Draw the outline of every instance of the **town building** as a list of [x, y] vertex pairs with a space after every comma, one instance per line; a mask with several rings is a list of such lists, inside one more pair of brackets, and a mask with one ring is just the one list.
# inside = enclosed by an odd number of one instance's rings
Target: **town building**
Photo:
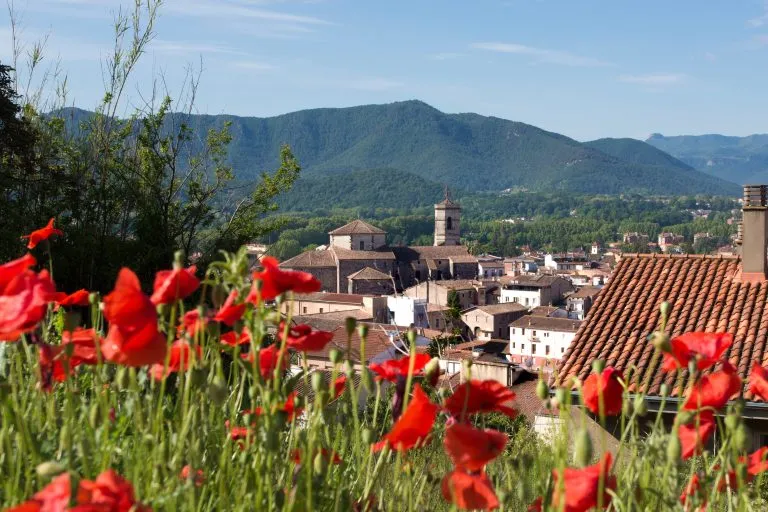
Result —
[[601, 290], [599, 287], [587, 286], [580, 288], [575, 292], [567, 297], [566, 302], [566, 310], [568, 314], [568, 318], [578, 320], [584, 320], [598, 296]]
[[505, 277], [501, 279], [500, 302], [505, 303], [515, 302], [529, 308], [545, 305], [556, 305], [562, 302], [566, 293], [574, 289], [570, 282], [558, 276], [538, 275], [532, 276], [523, 275], [512, 277]]
[[356, 220], [329, 232], [329, 246], [304, 252], [280, 264], [282, 268], [304, 271], [313, 275], [321, 281], [323, 291], [342, 293], [347, 292], [364, 293], [393, 292], [392, 288], [402, 290], [420, 282], [431, 280], [476, 279], [478, 272], [478, 261], [459, 241], [461, 207], [446, 196], [445, 200], [435, 206], [435, 223], [434, 246], [391, 247], [387, 245], [386, 232], [362, 220]]
[[533, 315], [527, 315], [509, 324], [510, 342], [507, 354], [510, 361], [529, 369], [542, 369], [546, 371], [552, 371], [555, 365], [565, 354], [578, 329], [581, 322], [565, 318], [558, 318]]
[[600, 243], [598, 242], [593, 242], [591, 246], [590, 254], [593, 256], [598, 256], [600, 255], [602, 251], [602, 247]]
[[557, 318], [568, 318], [568, 313], [566, 309], [561, 307], [551, 306], [538, 306], [530, 310], [530, 314], [532, 315], [548, 317]]
[[[287, 315], [289, 311], [293, 317], [298, 316], [344, 313], [348, 316], [352, 316], [358, 319], [371, 319], [378, 322], [384, 322], [388, 321], [387, 297], [353, 294], [319, 292], [310, 294], [295, 294], [293, 301], [285, 301], [281, 303], [281, 313]], [[337, 315], [326, 318], [339, 317], [343, 321], [344, 316]]]
[[583, 250], [581, 254], [546, 254], [544, 264], [545, 267], [555, 272], [580, 271], [586, 269], [591, 268], [591, 264], [584, 255], [583, 256]]
[[448, 298], [452, 290], [456, 292], [461, 309], [463, 310], [475, 305], [483, 305], [497, 303], [497, 296], [494, 292], [500, 288], [499, 282], [461, 279], [455, 280], [433, 281], [422, 282], [403, 291], [402, 295], [415, 298], [424, 298], [428, 303], [443, 306], [448, 305]]
[[528, 308], [518, 303], [511, 302], [499, 304], [472, 307], [466, 310], [461, 313], [461, 319], [467, 327], [472, 339], [489, 340], [496, 338], [507, 338], [510, 323], [523, 316], [528, 312]]
[[673, 247], [675, 247], [684, 242], [684, 237], [670, 232], [665, 232], [658, 235], [658, 245], [659, 249], [663, 252], [667, 252]]
[[491, 256], [477, 256], [478, 266], [478, 277], [481, 279], [495, 279], [505, 275], [505, 268], [504, 259], [502, 258]]
[[429, 303], [425, 297], [417, 298], [404, 295], [387, 296], [387, 305], [389, 312], [390, 323], [399, 326], [407, 327], [412, 325], [418, 328], [427, 328], [435, 330], [442, 331], [452, 328], [452, 319], [448, 314], [449, 309], [447, 306]]
[[649, 241], [649, 236], [646, 234], [635, 232], [624, 233], [622, 239], [624, 244], [647, 244]]
[[695, 245], [705, 241], [707, 241], [713, 238], [713, 236], [708, 232], [698, 232], [700, 233], [695, 233], [693, 239], [693, 244]]
[[[768, 316], [768, 234], [768, 186], [744, 186], [741, 256], [734, 257], [699, 255], [625, 255], [588, 316], [559, 365], [554, 386], [565, 386], [575, 377], [584, 380], [590, 375], [593, 361], [598, 360], [627, 374], [643, 376], [634, 380], [630, 393], [645, 393], [652, 410], [659, 402], [661, 389], [664, 384], [672, 391], [666, 402], [671, 411], [676, 412], [681, 399], [677, 374], [661, 371], [662, 359], [648, 337], [660, 325], [660, 305], [666, 301], [671, 307], [665, 330], [672, 338], [688, 332], [726, 332], [733, 335], [733, 343], [723, 356], [734, 366], [743, 380], [748, 379], [753, 362], [765, 365], [768, 360], [768, 350], [766, 320]], [[753, 445], [764, 445], [768, 437], [768, 421], [765, 402], [745, 388], [742, 395], [746, 403], [742, 414]], [[681, 382], [688, 382], [688, 369], [682, 369]]]
[[538, 259], [530, 256], [520, 256], [522, 257], [508, 258], [504, 260], [504, 274], [508, 276], [515, 276], [525, 274], [537, 274], [539, 267], [543, 266], [544, 262], [543, 258]]
[[463, 382], [463, 369], [464, 361], [472, 361], [471, 378], [479, 380], [494, 380], [508, 387], [512, 386], [525, 372], [517, 365], [511, 363], [506, 359], [504, 351], [508, 345], [507, 340], [493, 340], [487, 341], [483, 340], [464, 343], [451, 347], [440, 354], [439, 364], [441, 369], [445, 372], [445, 376], [449, 378], [456, 376], [457, 383]]

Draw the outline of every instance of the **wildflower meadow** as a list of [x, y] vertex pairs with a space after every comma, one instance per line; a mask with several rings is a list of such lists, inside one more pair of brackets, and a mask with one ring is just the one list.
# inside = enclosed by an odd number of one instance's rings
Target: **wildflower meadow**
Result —
[[[536, 510], [578, 512], [590, 510], [766, 510], [764, 475], [768, 467], [768, 446], [748, 453], [739, 397], [744, 386], [768, 399], [768, 371], [756, 364], [746, 384], [721, 356], [733, 340], [729, 334], [690, 333], [670, 340], [662, 324], [652, 337], [668, 373], [688, 368], [692, 378], [662, 392], [662, 405], [651, 412], [644, 396], [631, 392], [633, 378], [595, 361], [593, 373], [582, 382], [573, 380], [567, 389], [551, 389], [543, 379], [536, 386], [542, 411], [563, 418], [562, 428], [544, 437], [523, 421], [509, 421], [516, 416], [514, 391], [495, 381], [473, 379], [471, 365], [466, 365], [462, 382], [451, 389], [440, 377], [439, 361], [417, 351], [411, 334], [409, 356], [365, 367], [348, 360], [349, 351], [331, 351], [330, 381], [308, 365], [303, 352], [323, 349], [332, 335], [293, 323], [278, 307], [296, 295], [318, 291], [321, 283], [307, 273], [281, 270], [274, 259], [264, 258], [252, 274], [244, 251], [224, 255], [205, 269], [187, 266], [180, 252], [166, 270], [158, 269], [150, 295], [130, 268], [120, 269], [109, 294], [56, 289], [56, 239], [65, 235], [53, 222], [25, 237], [30, 253], [0, 266], [0, 504], [7, 511], [288, 510]], [[675, 393], [684, 398], [665, 422], [664, 400]], [[348, 320], [347, 334], [359, 330], [363, 362], [367, 327]], [[606, 427], [596, 434], [587, 431], [587, 421]], [[662, 304], [662, 319], [670, 307]]]

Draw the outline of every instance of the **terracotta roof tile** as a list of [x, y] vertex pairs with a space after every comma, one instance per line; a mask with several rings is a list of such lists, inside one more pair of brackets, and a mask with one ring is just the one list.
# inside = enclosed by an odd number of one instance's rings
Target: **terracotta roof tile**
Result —
[[338, 260], [394, 260], [395, 256], [391, 250], [385, 249], [373, 251], [361, 250], [351, 250], [338, 247], [332, 247], [328, 250], [333, 253]]
[[336, 260], [333, 252], [329, 250], [310, 250], [302, 253], [281, 263], [280, 266], [285, 268], [310, 267], [336, 267]]
[[386, 231], [376, 227], [362, 220], [357, 219], [347, 224], [329, 232], [330, 235], [341, 235], [364, 234], [386, 234]]
[[[661, 383], [666, 383], [676, 392], [675, 376], [660, 371], [662, 358], [648, 340], [648, 336], [657, 329], [660, 318], [659, 305], [666, 300], [672, 305], [667, 330], [672, 337], [692, 331], [729, 332], [734, 335], [734, 342], [725, 355], [736, 366], [741, 377], [747, 379], [753, 360], [768, 364], [766, 341], [768, 334], [768, 283], [750, 284], [739, 280], [740, 260], [735, 257], [658, 255], [625, 255], [617, 267], [610, 283], [604, 287], [561, 362], [555, 384], [560, 385], [573, 375], [584, 380], [590, 372], [592, 360], [601, 359], [626, 373], [633, 367], [638, 369], [631, 378], [631, 390], [659, 394]], [[745, 392], [746, 400], [755, 400], [751, 393]]]
[[390, 276], [378, 270], [374, 269], [370, 267], [365, 267], [365, 268], [348, 276], [347, 279], [354, 280], [389, 280], [392, 278]]

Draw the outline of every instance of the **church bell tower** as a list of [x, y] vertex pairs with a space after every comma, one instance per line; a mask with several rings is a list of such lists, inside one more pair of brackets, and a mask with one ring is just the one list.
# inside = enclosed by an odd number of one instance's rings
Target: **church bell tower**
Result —
[[435, 219], [434, 242], [434, 246], [456, 246], [460, 245], [460, 221], [461, 207], [450, 199], [450, 194], [446, 185], [444, 200], [435, 205]]

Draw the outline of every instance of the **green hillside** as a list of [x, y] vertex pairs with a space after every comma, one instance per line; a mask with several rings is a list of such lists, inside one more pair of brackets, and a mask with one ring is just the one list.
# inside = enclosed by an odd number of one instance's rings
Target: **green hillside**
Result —
[[414, 175], [438, 185], [446, 184], [469, 191], [499, 191], [507, 189], [552, 190], [587, 193], [738, 194], [738, 186], [672, 163], [649, 165], [629, 151], [622, 157], [614, 156], [556, 133], [548, 132], [527, 124], [473, 114], [446, 114], [420, 101], [406, 101], [383, 105], [370, 105], [347, 108], [305, 110], [270, 118], [198, 115], [183, 119], [200, 134], [230, 121], [233, 140], [230, 149], [230, 157], [238, 178], [244, 181], [253, 180], [261, 171], [276, 167], [280, 144], [289, 143], [302, 165], [304, 178], [315, 178], [353, 171], [389, 168]]
[[714, 134], [695, 136], [664, 136], [660, 134], [654, 134], [647, 139], [647, 143], [678, 158], [687, 164], [703, 172], [741, 184], [754, 183], [768, 183], [768, 134], [760, 134], [744, 137], [726, 136]]
[[635, 164], [663, 167], [675, 168], [685, 171], [691, 171], [692, 167], [669, 154], [645, 142], [636, 139], [628, 138], [603, 138], [583, 143], [586, 145], [609, 155], [630, 163]]

